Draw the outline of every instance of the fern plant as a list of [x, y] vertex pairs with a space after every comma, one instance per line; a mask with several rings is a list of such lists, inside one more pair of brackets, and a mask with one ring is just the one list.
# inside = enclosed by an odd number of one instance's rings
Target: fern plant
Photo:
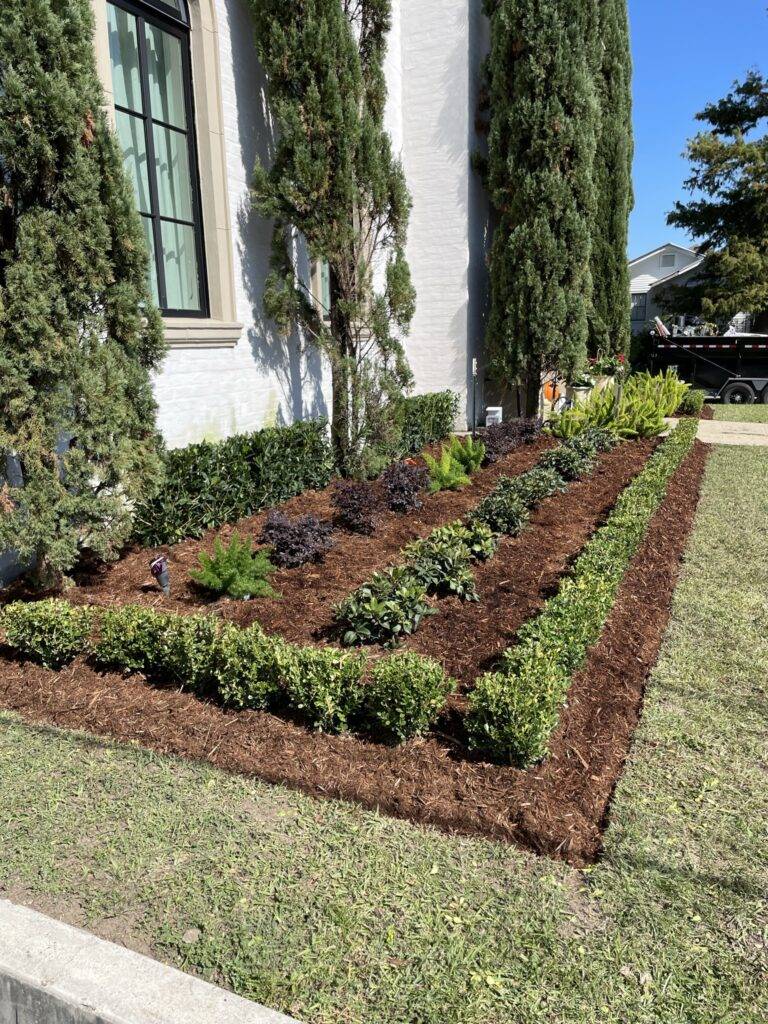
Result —
[[449, 451], [454, 460], [462, 466], [467, 474], [471, 475], [479, 470], [485, 460], [486, 450], [484, 443], [468, 436], [463, 441], [454, 435], [450, 439]]
[[430, 476], [429, 491], [433, 493], [445, 490], [459, 490], [469, 485], [471, 481], [462, 464], [458, 462], [452, 455], [449, 448], [443, 447], [439, 461], [426, 452], [424, 457]]
[[219, 538], [215, 539], [213, 556], [201, 551], [199, 556], [200, 568], [189, 573], [192, 580], [205, 589], [217, 594], [224, 594], [239, 600], [277, 596], [266, 578], [275, 570], [265, 550], [253, 552], [251, 538], [242, 539], [235, 531], [228, 546], [224, 546]]

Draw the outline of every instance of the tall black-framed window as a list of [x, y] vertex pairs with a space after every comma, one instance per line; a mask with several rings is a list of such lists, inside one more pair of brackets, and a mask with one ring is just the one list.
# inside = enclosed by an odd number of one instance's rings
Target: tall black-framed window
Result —
[[126, 170], [132, 182], [151, 257], [151, 285], [156, 302], [166, 316], [207, 317], [208, 303], [190, 59], [189, 22], [186, 0], [108, 0], [108, 23], [117, 134], [123, 151]]

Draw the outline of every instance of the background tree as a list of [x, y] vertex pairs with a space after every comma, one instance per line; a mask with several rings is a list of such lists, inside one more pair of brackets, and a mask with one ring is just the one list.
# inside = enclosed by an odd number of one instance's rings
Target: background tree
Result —
[[700, 133], [689, 143], [687, 152], [693, 166], [685, 188], [695, 197], [686, 203], [677, 202], [667, 222], [685, 229], [696, 239], [706, 258], [692, 287], [667, 288], [662, 300], [665, 310], [677, 313], [697, 313], [723, 327], [739, 312], [764, 313], [768, 308], [768, 135], [765, 130], [768, 119], [768, 81], [761, 75], [753, 71], [722, 100], [705, 108], [696, 118], [710, 126], [710, 130]]
[[573, 0], [485, 0], [491, 23], [491, 52], [487, 63], [490, 113], [487, 183], [498, 218], [490, 259], [491, 303], [487, 336], [492, 372], [507, 384], [522, 378], [526, 383], [528, 413], [536, 411], [541, 371], [557, 367], [568, 374], [586, 358], [592, 300], [591, 234], [595, 208], [594, 167], [599, 125], [599, 107], [594, 70], [597, 23], [596, 5]]
[[148, 495], [157, 484], [160, 464], [149, 373], [163, 353], [161, 321], [149, 298], [144, 236], [119, 152], [102, 113], [103, 96], [96, 75], [90, 0], [4, 0], [0, 29], [0, 419], [0, 454], [16, 457], [24, 487], [6, 481], [0, 491], [0, 549], [14, 549], [38, 560], [38, 577], [47, 581], [70, 569], [84, 546], [107, 558], [113, 556], [131, 532], [131, 503]]
[[[404, 176], [383, 126], [386, 97], [383, 63], [391, 14], [391, 0], [252, 0], [259, 56], [267, 74], [269, 104], [278, 134], [272, 167], [257, 166], [252, 191], [257, 210], [275, 221], [272, 268], [265, 292], [265, 310], [287, 335], [295, 325], [329, 357], [333, 381], [332, 435], [339, 468], [346, 476], [366, 470], [372, 450], [390, 445], [397, 420], [397, 399], [412, 380], [398, 334], [407, 332], [414, 312], [415, 297], [404, 252], [411, 204]], [[311, 258], [328, 262], [331, 279], [330, 323], [325, 323], [298, 268], [296, 234], [303, 236]]]
[[632, 167], [634, 150], [632, 124], [632, 62], [627, 8], [627, 0], [599, 0], [599, 29], [596, 52], [597, 87], [600, 104], [600, 123], [594, 169], [596, 203], [592, 229], [592, 251], [591, 266], [594, 290], [590, 348], [608, 353], [625, 353], [629, 350], [631, 321], [630, 282], [627, 256], [629, 216], [633, 205]]

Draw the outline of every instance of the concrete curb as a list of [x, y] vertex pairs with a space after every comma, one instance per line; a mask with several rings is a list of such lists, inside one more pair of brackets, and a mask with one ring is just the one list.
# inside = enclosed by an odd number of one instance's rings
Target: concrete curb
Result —
[[0, 900], [0, 1024], [298, 1024], [292, 1019], [143, 956], [28, 909]]

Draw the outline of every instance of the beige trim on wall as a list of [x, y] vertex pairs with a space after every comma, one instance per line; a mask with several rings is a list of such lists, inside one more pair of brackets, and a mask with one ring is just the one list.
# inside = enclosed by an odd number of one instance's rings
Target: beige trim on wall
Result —
[[[211, 319], [164, 318], [166, 339], [170, 347], [193, 348], [235, 347], [242, 334], [243, 325], [237, 321], [234, 280], [233, 239], [229, 210], [217, 19], [214, 0], [189, 0], [191, 27], [191, 56], [204, 235]], [[114, 122], [114, 103], [109, 46], [106, 0], [91, 0], [95, 19], [95, 47], [98, 72], [105, 91], [110, 119]]]

